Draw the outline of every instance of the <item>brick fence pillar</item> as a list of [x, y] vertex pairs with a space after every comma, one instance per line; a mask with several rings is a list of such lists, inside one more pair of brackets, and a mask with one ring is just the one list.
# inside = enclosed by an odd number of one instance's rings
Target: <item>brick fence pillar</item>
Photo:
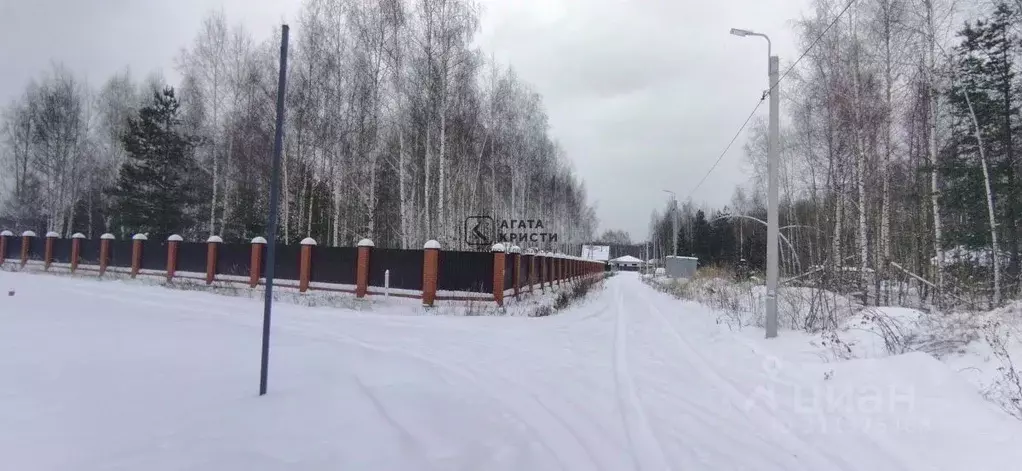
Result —
[[250, 288], [255, 288], [258, 284], [259, 280], [262, 276], [261, 269], [263, 252], [268, 240], [264, 238], [260, 236], [252, 239], [251, 244], [250, 267], [250, 277], [249, 282]]
[[142, 257], [142, 242], [147, 240], [147, 236], [144, 234], [135, 234], [132, 238], [132, 256], [130, 277], [135, 279], [140, 269], [140, 265]]
[[491, 251], [493, 255], [493, 293], [495, 302], [499, 306], [504, 306], [504, 286], [505, 264], [506, 259], [505, 248], [503, 244], [497, 243], [492, 246]]
[[[79, 233], [72, 234], [72, 243], [71, 252], [70, 269], [71, 273], [75, 272], [78, 266], [81, 255], [81, 240], [86, 238], [85, 234]], [[2, 260], [1, 256], [0, 260]]]
[[176, 272], [177, 260], [179, 245], [184, 239], [178, 234], [173, 234], [168, 237], [167, 253], [166, 276], [167, 281], [170, 282], [174, 277]]
[[20, 258], [20, 267], [23, 268], [27, 263], [29, 255], [30, 247], [31, 242], [33, 238], [37, 237], [33, 231], [24, 231], [22, 235], [22, 244]]
[[369, 269], [371, 261], [371, 253], [375, 243], [371, 240], [366, 238], [359, 241], [357, 245], [356, 283], [356, 297], [361, 298], [366, 296], [368, 289], [368, 283]]
[[100, 238], [99, 276], [105, 275], [109, 262], [110, 241], [115, 239], [114, 235], [109, 233], [103, 233]]
[[13, 236], [12, 232], [8, 230], [0, 231], [0, 265], [2, 265], [6, 259], [7, 243], [7, 239]]
[[512, 259], [511, 265], [512, 269], [512, 279], [514, 296], [517, 301], [519, 299], [521, 282], [521, 248], [515, 245], [510, 247], [509, 252]]
[[45, 237], [44, 256], [44, 270], [48, 270], [50, 268], [53, 258], [53, 247], [56, 239], [59, 238], [59, 234], [52, 231], [47, 233]]
[[424, 245], [423, 274], [422, 305], [432, 307], [435, 301], [438, 285], [438, 270], [439, 254], [441, 247], [440, 243], [435, 240], [429, 240]]
[[313, 247], [317, 245], [316, 241], [310, 237], [307, 237], [300, 242], [301, 245], [299, 291], [303, 293], [307, 291], [309, 287], [311, 276], [311, 259]]
[[218, 256], [218, 250], [219, 244], [224, 243], [221, 237], [214, 235], [207, 238], [207, 254], [206, 275], [205, 280], [207, 285], [211, 285], [215, 279]]

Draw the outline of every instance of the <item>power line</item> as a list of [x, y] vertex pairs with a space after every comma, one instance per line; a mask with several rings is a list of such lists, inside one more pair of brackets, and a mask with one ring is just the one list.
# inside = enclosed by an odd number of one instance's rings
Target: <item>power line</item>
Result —
[[765, 99], [797, 65], [819, 42], [840, 19], [857, 0], [850, 0], [841, 11], [827, 26], [823, 31], [803, 52], [797, 59], [778, 79], [759, 100], [748, 117], [711, 167], [692, 190], [686, 199], [689, 199], [705, 181], [726, 154], [730, 148], [741, 134]]
[[696, 190], [701, 186], [727, 153], [730, 148], [736, 141], [752, 118], [765, 99], [766, 95], [766, 94], [759, 100], [745, 121], [741, 126], [710, 168], [695, 187], [692, 190], [686, 198], [686, 200], [692, 197]]

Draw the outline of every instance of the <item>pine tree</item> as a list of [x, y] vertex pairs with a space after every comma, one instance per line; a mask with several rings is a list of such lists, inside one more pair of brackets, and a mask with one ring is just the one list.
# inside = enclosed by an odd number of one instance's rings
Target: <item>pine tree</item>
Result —
[[980, 159], [980, 142], [977, 135], [982, 137], [986, 159], [989, 163], [991, 198], [996, 204], [997, 233], [1000, 239], [1007, 242], [1007, 249], [1011, 256], [1008, 273], [1017, 274], [1019, 265], [1019, 241], [1017, 228], [1022, 207], [1015, 168], [1017, 139], [1013, 137], [1019, 133], [1019, 93], [1015, 85], [1016, 78], [1015, 49], [1020, 40], [1012, 28], [1019, 14], [1003, 2], [994, 8], [987, 18], [966, 23], [958, 33], [962, 41], [956, 49], [955, 83], [947, 93], [955, 122], [952, 128], [953, 135], [942, 159], [943, 170], [947, 176], [945, 195], [950, 211], [949, 242], [976, 248], [989, 248], [992, 240], [984, 185], [986, 180]]
[[150, 238], [158, 237], [159, 241], [175, 232], [192, 226], [187, 210], [189, 206], [196, 203], [191, 186], [195, 179], [191, 177], [196, 168], [192, 156], [193, 143], [190, 137], [183, 135], [179, 129], [180, 120], [178, 114], [179, 103], [172, 88], [168, 87], [161, 92], [155, 92], [151, 103], [141, 108], [137, 117], [130, 119], [128, 132], [123, 136], [121, 142], [127, 154], [127, 159], [120, 169], [116, 187], [110, 194], [115, 198], [114, 209], [121, 227], [132, 233], [148, 233]]

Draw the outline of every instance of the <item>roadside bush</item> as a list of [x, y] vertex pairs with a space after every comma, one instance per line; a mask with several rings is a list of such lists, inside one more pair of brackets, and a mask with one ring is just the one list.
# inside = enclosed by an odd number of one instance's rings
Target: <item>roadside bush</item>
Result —
[[537, 307], [530, 315], [530, 317], [544, 317], [549, 316], [570, 306], [577, 301], [584, 298], [596, 287], [601, 287], [604, 280], [611, 275], [605, 275], [591, 279], [587, 279], [574, 282], [567, 286], [562, 286], [562, 289], [556, 295], [552, 305], [545, 305]]

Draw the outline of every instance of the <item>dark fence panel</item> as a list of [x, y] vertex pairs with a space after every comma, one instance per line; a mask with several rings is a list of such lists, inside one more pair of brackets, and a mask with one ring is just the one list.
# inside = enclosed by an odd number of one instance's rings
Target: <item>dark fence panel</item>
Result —
[[493, 293], [493, 253], [487, 252], [440, 251], [439, 255], [438, 284], [438, 290], [463, 291], [489, 293]]
[[218, 248], [218, 252], [216, 268], [216, 273], [220, 274], [238, 276], [247, 276], [250, 274], [251, 254], [251, 244], [245, 243], [221, 243]]
[[110, 240], [110, 257], [109, 266], [120, 267], [131, 267], [132, 257], [132, 250], [133, 240]]
[[90, 265], [99, 265], [100, 247], [100, 240], [94, 239], [83, 239], [80, 241], [79, 256], [79, 263]]
[[504, 290], [513, 288], [513, 270], [514, 256], [510, 254], [506, 254], [505, 257], [504, 284]]
[[56, 239], [53, 244], [52, 261], [59, 263], [70, 263], [71, 259], [71, 255], [72, 239]]
[[[274, 279], [300, 280], [300, 261], [301, 245], [286, 245], [277, 243], [275, 250]], [[264, 257], [266, 256], [264, 251]]]
[[369, 286], [384, 287], [385, 270], [390, 270], [390, 287], [402, 289], [421, 290], [422, 286], [424, 250], [385, 249], [373, 248], [370, 255], [369, 274]]
[[20, 237], [9, 236], [11, 237], [6, 237], [6, 244], [4, 258], [6, 260], [16, 260], [20, 259], [21, 241]]
[[312, 281], [328, 283], [347, 284], [356, 284], [357, 247], [323, 247], [317, 246], [312, 249], [310, 276]]
[[530, 281], [531, 269], [531, 262], [533, 255], [529, 254], [522, 254], [520, 263], [521, 271], [519, 281], [520, 279], [520, 286], [528, 286]]
[[[45, 238], [41, 237], [30, 238], [29, 255], [29, 260], [36, 260], [41, 261], [44, 259], [45, 251]], [[19, 254], [20, 257], [20, 251]]]
[[166, 271], [168, 256], [168, 242], [156, 240], [147, 240], [142, 242], [141, 268], [149, 270]]
[[206, 269], [208, 244], [203, 242], [179, 242], [176, 267], [176, 271], [205, 273]]

